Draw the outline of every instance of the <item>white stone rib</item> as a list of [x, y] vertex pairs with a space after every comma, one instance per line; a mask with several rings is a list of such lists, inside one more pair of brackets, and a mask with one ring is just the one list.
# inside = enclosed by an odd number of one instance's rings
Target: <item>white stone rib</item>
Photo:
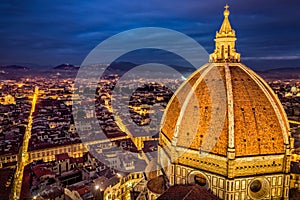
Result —
[[[265, 81], [259, 80], [258, 79], [257, 77], [252, 70], [251, 72], [247, 67], [242, 64], [238, 64], [241, 68], [242, 69], [255, 81], [262, 90], [268, 99], [272, 106], [274, 110], [280, 124], [284, 138], [284, 143], [286, 144], [290, 144], [289, 138], [289, 134], [283, 121], [287, 119], [284, 119], [278, 107], [273, 98], [269, 93], [265, 87], [268, 87], [267, 84], [264, 84], [263, 86], [262, 82], [264, 82]], [[279, 106], [281, 105], [280, 103]], [[270, 91], [272, 91], [271, 89]]]
[[[164, 113], [163, 114], [161, 122], [161, 126], [160, 127], [162, 128], [165, 122], [167, 112], [174, 99], [185, 85], [185, 84], [189, 84], [188, 83], [192, 77], [194, 77], [195, 74], [200, 72], [202, 70], [206, 70], [205, 68], [209, 66], [212, 63], [208, 63], [206, 64], [194, 72], [186, 79], [184, 83], [182, 83], [172, 96], [168, 103]], [[182, 102], [180, 102], [180, 105], [182, 105]], [[181, 100], [179, 99], [178, 99], [179, 101]]]
[[[287, 128], [289, 129], [289, 127], [288, 118], [284, 109], [282, 105], [282, 104], [278, 98], [275, 98], [276, 103], [280, 106], [278, 107], [283, 115], [284, 116], [280, 115], [284, 118], [284, 122], [287, 122], [285, 123]], [[261, 82], [265, 83], [265, 87], [269, 89], [269, 91], [271, 91], [274, 97], [278, 96], [274, 93], [272, 88], [266, 83], [265, 82], [260, 76], [256, 75], [256, 78], [260, 80]], [[288, 130], [288, 136], [291, 136], [290, 132]], [[247, 70], [251, 71], [253, 70], [249, 69]], [[273, 99], [274, 101], [274, 98]]]
[[[181, 108], [179, 116], [176, 123], [174, 135], [172, 139], [173, 140], [172, 143], [173, 145], [177, 145], [177, 141], [178, 135], [179, 127], [183, 118], [189, 102], [191, 98], [194, 94], [194, 92], [198, 86], [204, 78], [206, 75], [215, 65], [211, 63], [209, 63], [207, 67], [208, 68], [204, 70], [203, 73], [200, 73], [200, 78], [198, 78], [196, 82], [191, 88], [191, 89], [188, 94], [186, 99], [185, 99], [182, 107]], [[200, 69], [195, 72], [195, 73], [199, 73]], [[181, 88], [179, 88], [178, 90], [179, 92]], [[192, 77], [194, 76], [189, 76]]]
[[235, 146], [234, 135], [235, 134], [234, 129], [235, 125], [234, 120], [234, 112], [233, 99], [233, 95], [232, 82], [230, 70], [228, 65], [226, 62], [225, 67], [226, 86], [227, 93], [228, 119], [228, 147], [234, 149]]

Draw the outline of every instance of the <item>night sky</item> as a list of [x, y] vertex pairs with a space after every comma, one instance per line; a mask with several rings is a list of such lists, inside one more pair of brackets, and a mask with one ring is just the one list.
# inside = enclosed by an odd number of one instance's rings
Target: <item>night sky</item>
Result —
[[17, 64], [26, 65], [30, 67], [41, 68], [52, 67], [62, 63], [69, 63], [79, 65], [91, 50], [102, 41], [115, 34], [129, 29], [149, 26], [169, 28], [186, 34], [200, 43], [210, 54], [214, 47], [213, 39], [223, 20], [224, 4], [229, 3], [231, 12], [230, 21], [237, 34], [237, 51], [241, 54], [241, 58], [244, 63], [256, 70], [284, 67], [300, 67], [300, 0], [294, 0], [184, 0], [112, 0], [108, 1], [98, 0], [81, 1], [73, 0], [19, 0], [1, 0], [0, 5], [0, 65]]

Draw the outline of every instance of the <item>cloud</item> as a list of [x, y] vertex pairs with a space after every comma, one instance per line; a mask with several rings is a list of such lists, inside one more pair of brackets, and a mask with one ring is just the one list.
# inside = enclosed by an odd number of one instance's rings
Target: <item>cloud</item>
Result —
[[257, 57], [243, 57], [243, 60], [300, 60], [300, 55], [295, 55], [293, 56], [273, 56]]
[[[109, 37], [122, 31], [134, 28], [149, 26], [163, 27], [173, 29], [187, 34], [195, 39], [210, 52], [214, 49], [213, 39], [222, 22], [224, 0], [202, 0], [189, 0], [185, 1], [175, 0], [152, 0], [144, 1], [134, 0], [130, 1], [118, 0], [105, 1], [101, 0], [82, 1], [76, 0], [69, 1], [65, 0], [44, 0], [20, 1], [2, 0], [0, 4], [0, 64], [13, 64], [17, 62], [35, 63], [41, 65], [53, 65], [66, 62], [80, 64], [84, 57], [99, 43]], [[287, 2], [280, 0], [268, 0], [260, 1], [256, 0], [238, 1], [229, 0], [231, 14], [230, 19], [238, 37], [237, 50], [245, 56], [245, 61], [254, 58], [279, 58], [285, 55], [298, 55], [300, 42], [297, 38], [300, 34], [300, 13], [298, 9], [300, 4], [299, 0], [291, 0]], [[281, 59], [267, 59], [280, 61]]]

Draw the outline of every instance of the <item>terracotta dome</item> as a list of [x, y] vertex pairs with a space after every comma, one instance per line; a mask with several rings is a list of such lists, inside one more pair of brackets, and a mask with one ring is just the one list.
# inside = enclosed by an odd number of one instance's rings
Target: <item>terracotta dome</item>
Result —
[[[244, 65], [240, 63], [209, 63], [198, 70], [186, 80], [170, 101], [165, 112], [161, 132], [171, 142], [175, 140], [177, 146], [198, 150], [202, 147], [202, 150], [207, 152], [225, 156], [227, 155], [227, 149], [231, 147], [235, 149], [236, 156], [247, 156], [265, 154], [273, 154], [284, 153], [284, 143], [289, 144], [288, 132], [289, 127], [285, 112], [279, 100], [267, 83], [255, 73]], [[194, 89], [195, 98], [187, 98], [187, 94]], [[204, 141], [215, 146], [213, 148], [209, 145], [203, 144]], [[221, 128], [215, 127], [219, 124], [223, 124]], [[182, 109], [185, 104], [185, 109]]]
[[290, 156], [293, 149], [293, 140], [289, 132], [289, 123], [284, 110], [277, 96], [264, 80], [240, 61], [240, 55], [235, 48], [235, 32], [231, 27], [228, 17], [230, 13], [226, 4], [224, 15], [224, 19], [221, 27], [215, 38], [215, 51], [210, 55], [209, 62], [197, 70], [183, 83], [170, 100], [163, 116], [159, 142], [158, 160], [163, 172], [167, 177], [171, 186], [182, 185], [198, 185], [211, 191], [220, 199], [288, 199], [289, 189]]
[[[210, 56], [209, 63], [203, 66], [189, 77], [176, 92], [167, 107], [162, 123], [161, 133], [175, 146], [198, 150], [223, 156], [227, 156], [227, 152], [235, 152], [235, 157], [244, 156], [278, 154], [285, 153], [285, 149], [284, 144], [289, 145], [289, 124], [284, 110], [277, 96], [264, 80], [246, 66], [240, 62], [240, 54], [236, 52], [235, 45], [236, 40], [235, 33], [231, 26], [228, 18], [229, 14], [228, 5], [225, 5], [224, 19], [220, 29], [216, 34], [215, 43], [215, 50]], [[162, 146], [164, 146], [162, 138], [160, 142]]]

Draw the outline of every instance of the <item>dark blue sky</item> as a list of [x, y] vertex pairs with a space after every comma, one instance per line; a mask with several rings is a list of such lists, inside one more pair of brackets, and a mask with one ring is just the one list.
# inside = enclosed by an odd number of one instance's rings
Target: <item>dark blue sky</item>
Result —
[[98, 0], [81, 1], [73, 0], [1, 0], [0, 5], [0, 64], [24, 64], [34, 67], [51, 67], [66, 62], [79, 65], [90, 51], [100, 42], [113, 35], [129, 29], [147, 26], [151, 26], [169, 28], [186, 34], [198, 41], [210, 54], [213, 50], [215, 33], [219, 28], [223, 19], [223, 7], [227, 2], [230, 6], [231, 13], [230, 17], [231, 23], [237, 34], [237, 50], [241, 55], [242, 61], [254, 69], [259, 70], [282, 67], [300, 67], [300, 0], [226, 0], [129, 0], [112, 0], [108, 1]]

